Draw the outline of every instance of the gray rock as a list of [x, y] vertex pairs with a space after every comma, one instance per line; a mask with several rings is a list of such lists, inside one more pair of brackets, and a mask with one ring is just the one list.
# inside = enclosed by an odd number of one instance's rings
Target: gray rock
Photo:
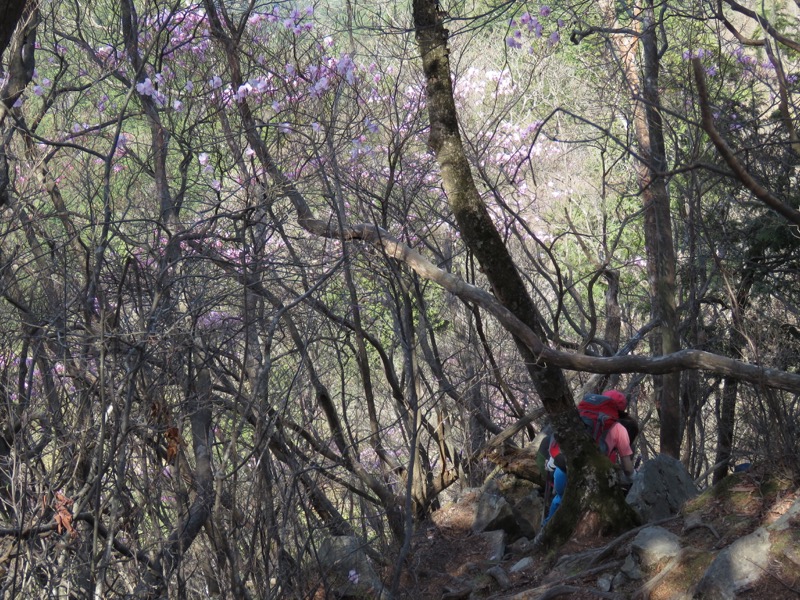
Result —
[[634, 477], [633, 484], [627, 496], [626, 500], [639, 514], [645, 522], [651, 522], [672, 516], [678, 513], [685, 502], [698, 494], [698, 490], [686, 469], [679, 461], [666, 455], [660, 454], [656, 458], [646, 461]]
[[491, 531], [486, 531], [481, 533], [480, 536], [485, 539], [488, 547], [487, 558], [488, 561], [498, 562], [502, 560], [504, 556], [506, 547], [506, 533], [502, 530], [495, 530]]
[[613, 578], [609, 575], [603, 575], [598, 579], [597, 584], [598, 589], [603, 592], [610, 592], [612, 588], [613, 582]]
[[513, 565], [509, 570], [510, 573], [515, 573], [520, 572], [528, 568], [534, 564], [534, 559], [531, 557], [525, 557]]
[[612, 583], [612, 589], [618, 589], [626, 584], [630, 579], [621, 571], [614, 576]]
[[501, 495], [493, 493], [483, 493], [480, 498], [476, 509], [472, 527], [473, 532], [477, 533], [485, 531], [516, 529], [517, 526], [512, 507]]
[[537, 533], [537, 528], [527, 517], [514, 510], [513, 514], [515, 526], [506, 530], [509, 535], [510, 540], [516, 541], [518, 539], [523, 538], [534, 539]]
[[736, 597], [739, 590], [758, 580], [765, 572], [768, 565], [770, 544], [769, 532], [763, 527], [738, 540], [720, 552], [706, 571], [695, 589], [695, 595], [701, 597], [705, 600], [732, 600]]
[[521, 555], [526, 553], [530, 551], [531, 547], [531, 543], [529, 539], [523, 536], [508, 546], [508, 551], [514, 554]]
[[530, 539], [535, 538], [542, 520], [542, 513], [544, 509], [543, 498], [535, 491], [528, 494], [516, 503], [513, 507], [513, 512], [519, 527], [521, 535]]
[[333, 536], [323, 540], [318, 555], [320, 567], [326, 572], [337, 593], [344, 595], [372, 597], [384, 599], [389, 597], [389, 592], [384, 587], [365, 552], [362, 541], [354, 536]]
[[642, 529], [634, 539], [631, 545], [631, 549], [635, 552], [639, 559], [639, 564], [647, 569], [657, 564], [662, 560], [671, 558], [675, 556], [680, 552], [681, 548], [680, 540], [678, 536], [667, 530], [662, 527], [655, 526]]
[[643, 578], [643, 574], [637, 561], [631, 553], [626, 558], [620, 571], [630, 580], [639, 580]]

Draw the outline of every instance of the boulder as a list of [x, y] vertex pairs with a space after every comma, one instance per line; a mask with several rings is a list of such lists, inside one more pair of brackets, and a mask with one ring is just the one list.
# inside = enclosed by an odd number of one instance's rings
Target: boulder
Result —
[[797, 528], [800, 523], [800, 500], [796, 500], [786, 513], [770, 525], [758, 528], [748, 535], [738, 539], [719, 553], [695, 587], [695, 596], [710, 600], [734, 600], [740, 591], [750, 586], [769, 572], [771, 560], [778, 562], [783, 558], [787, 559], [793, 564], [800, 562], [800, 554], [795, 558], [793, 553], [797, 553], [797, 544], [800, 538]]
[[654, 526], [644, 528], [637, 534], [632, 543], [631, 548], [634, 553], [638, 556], [640, 565], [646, 568], [653, 567], [665, 559], [671, 558], [677, 555], [681, 549], [681, 545], [679, 537], [671, 532], [661, 527]]
[[544, 501], [537, 491], [533, 491], [518, 501], [513, 507], [513, 511], [516, 519], [519, 525], [521, 534], [528, 538], [533, 539], [538, 531], [541, 523], [544, 509]]
[[737, 592], [753, 583], [766, 573], [769, 562], [770, 536], [766, 528], [761, 527], [749, 535], [739, 539], [719, 553], [705, 573], [695, 589], [695, 595], [708, 600], [732, 600], [737, 597]]
[[522, 537], [517, 540], [508, 547], [509, 552], [515, 555], [523, 555], [527, 553], [531, 550], [532, 546], [531, 542], [528, 538]]
[[685, 502], [698, 494], [698, 490], [691, 477], [685, 468], [678, 460], [663, 454], [644, 463], [634, 477], [632, 486], [626, 498], [627, 502], [637, 511], [644, 522], [651, 522], [672, 516], [678, 513]]
[[521, 559], [514, 564], [509, 570], [510, 573], [517, 573], [525, 570], [529, 568], [534, 565], [534, 559], [529, 556]]
[[385, 599], [389, 598], [389, 592], [384, 587], [365, 551], [363, 543], [360, 539], [354, 536], [332, 536], [323, 540], [318, 554], [318, 558], [321, 569], [326, 573], [328, 584], [338, 595], [345, 597], [352, 596]]
[[496, 563], [502, 561], [504, 557], [506, 549], [506, 533], [502, 530], [494, 530], [490, 531], [484, 531], [478, 535], [485, 540], [487, 548], [487, 560]]
[[514, 515], [512, 506], [508, 503], [504, 497], [499, 494], [490, 492], [486, 492], [479, 498], [474, 517], [472, 528], [473, 532], [479, 533], [484, 531], [518, 529]]

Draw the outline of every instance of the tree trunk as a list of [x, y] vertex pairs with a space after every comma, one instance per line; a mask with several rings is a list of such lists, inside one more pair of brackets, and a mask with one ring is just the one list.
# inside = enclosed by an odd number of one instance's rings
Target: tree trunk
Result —
[[[725, 377], [723, 381], [722, 401], [720, 405], [716, 455], [714, 464], [719, 465], [714, 471], [712, 482], [716, 484], [728, 474], [733, 441], [733, 436], [735, 425], [735, 409], [738, 390], [738, 380], [731, 377]], [[729, 336], [729, 352], [732, 357], [742, 360], [744, 347], [746, 341], [742, 331], [744, 320], [744, 315], [750, 300], [750, 292], [755, 280], [755, 272], [753, 267], [748, 267], [745, 271], [735, 297], [732, 302], [732, 326]], [[764, 256], [756, 250], [749, 253], [749, 262], [760, 260]]]
[[[675, 252], [672, 235], [669, 195], [664, 174], [668, 170], [660, 108], [658, 42], [654, 3], [648, 0], [637, 18], [641, 22], [639, 36], [623, 35], [612, 35], [612, 43], [617, 52], [632, 98], [634, 129], [641, 161], [637, 165], [639, 187], [643, 203], [645, 241], [651, 298], [651, 316], [660, 326], [652, 338], [651, 345], [653, 356], [667, 355], [680, 350], [676, 304]], [[680, 372], [654, 376], [655, 400], [661, 419], [660, 451], [679, 459], [683, 428], [680, 401]], [[604, 0], [601, 6], [607, 26], [619, 27], [614, 5]], [[641, 44], [642, 64], [636, 65], [636, 49]]]

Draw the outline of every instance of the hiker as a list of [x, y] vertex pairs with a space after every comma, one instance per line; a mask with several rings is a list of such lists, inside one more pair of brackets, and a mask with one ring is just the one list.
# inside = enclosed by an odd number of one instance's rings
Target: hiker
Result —
[[639, 432], [639, 426], [635, 419], [629, 415], [626, 411], [621, 411], [617, 422], [610, 428], [605, 437], [606, 446], [608, 447], [607, 455], [613, 464], [620, 466], [626, 478], [622, 480], [623, 486], [627, 485], [629, 488], [630, 480], [634, 472], [633, 455], [632, 447]]
[[[578, 406], [582, 419], [590, 430], [601, 450], [615, 465], [619, 464], [623, 472], [621, 482], [624, 487], [629, 487], [634, 470], [632, 458], [633, 452], [631, 446], [638, 433], [638, 424], [625, 410], [627, 406], [627, 399], [623, 393], [616, 390], [607, 390], [601, 395], [591, 394], [584, 398]], [[544, 526], [560, 505], [567, 482], [566, 461], [552, 435], [549, 447], [550, 458], [546, 464], [547, 471], [553, 475], [551, 481], [553, 496], [549, 511], [543, 521]], [[544, 446], [544, 442], [540, 447], [540, 451]]]

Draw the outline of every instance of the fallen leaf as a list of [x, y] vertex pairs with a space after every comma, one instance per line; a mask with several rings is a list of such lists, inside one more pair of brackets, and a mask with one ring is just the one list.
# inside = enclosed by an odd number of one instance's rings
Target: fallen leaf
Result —
[[73, 517], [71, 512], [71, 508], [75, 501], [65, 496], [62, 492], [57, 492], [55, 496], [55, 512], [54, 519], [57, 526], [57, 530], [60, 535], [64, 529], [73, 538], [77, 537], [78, 533], [72, 526]]

